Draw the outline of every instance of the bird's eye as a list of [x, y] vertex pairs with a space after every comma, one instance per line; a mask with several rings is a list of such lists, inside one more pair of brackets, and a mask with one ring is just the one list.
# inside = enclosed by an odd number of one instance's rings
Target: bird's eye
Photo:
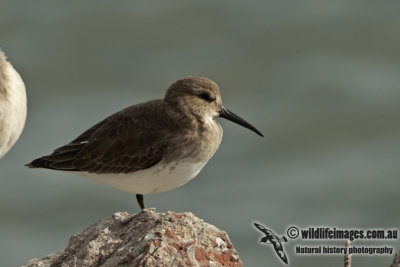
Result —
[[208, 93], [204, 92], [200, 94], [200, 97], [205, 100], [209, 102], [211, 102], [215, 100], [215, 96], [214, 98], [209, 95]]

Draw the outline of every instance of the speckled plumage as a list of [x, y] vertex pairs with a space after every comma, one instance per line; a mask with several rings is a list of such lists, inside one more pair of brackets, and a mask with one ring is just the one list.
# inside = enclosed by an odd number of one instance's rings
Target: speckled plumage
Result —
[[[57, 149], [50, 155], [41, 157], [38, 161], [32, 163], [32, 165], [41, 164], [46, 168], [71, 171], [83, 171], [100, 174], [107, 173], [129, 173], [148, 168], [163, 160], [167, 163], [182, 158], [190, 157], [200, 161], [210, 157], [218, 148], [222, 135], [222, 129], [213, 118], [211, 124], [197, 112], [186, 111], [186, 97], [191, 94], [176, 94], [174, 87], [180, 90], [185, 87], [179, 82], [169, 89], [165, 100], [154, 100], [128, 107], [112, 115], [89, 129], [70, 143]], [[204, 89], [219, 95], [219, 90], [217, 86], [211, 87], [203, 83]], [[202, 78], [195, 78], [199, 81], [204, 82]]]
[[[222, 139], [222, 129], [215, 119], [228, 111], [223, 108], [219, 89], [216, 83], [206, 78], [200, 77], [186, 77], [172, 84], [165, 95], [164, 99], [154, 100], [131, 106], [112, 115], [92, 127], [68, 144], [57, 149], [51, 154], [35, 160], [26, 166], [35, 168], [39, 167], [72, 172], [110, 186], [136, 194], [146, 194], [167, 191], [182, 185], [195, 177], [216, 151]], [[244, 122], [237, 122], [255, 131], [260, 134], [255, 128]], [[232, 113], [228, 116], [235, 116], [235, 120], [241, 119]]]

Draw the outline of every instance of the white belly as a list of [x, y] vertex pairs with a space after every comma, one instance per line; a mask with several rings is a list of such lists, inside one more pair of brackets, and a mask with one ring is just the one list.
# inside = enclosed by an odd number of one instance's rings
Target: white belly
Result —
[[92, 180], [99, 183], [103, 184], [128, 192], [136, 194], [146, 194], [163, 192], [172, 190], [185, 184], [196, 176], [207, 162], [196, 162], [184, 161], [166, 164], [162, 161], [154, 166], [147, 169], [128, 174], [97, 174], [85, 172], [73, 172], [73, 173]]

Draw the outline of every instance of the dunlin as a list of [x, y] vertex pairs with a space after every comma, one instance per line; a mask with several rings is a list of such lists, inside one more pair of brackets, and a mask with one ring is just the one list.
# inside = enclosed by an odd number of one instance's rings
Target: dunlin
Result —
[[19, 74], [7, 60], [3, 52], [0, 49], [0, 157], [1, 159], [14, 144], [17, 140], [22, 132], [25, 123], [27, 110], [27, 104], [25, 86]]
[[263, 136], [257, 129], [244, 120], [227, 109], [223, 107], [219, 88], [215, 82], [203, 77], [185, 77], [172, 84], [167, 91], [164, 99], [154, 100], [128, 107], [112, 115], [90, 128], [71, 142], [55, 150], [52, 154], [37, 159], [26, 165], [32, 168], [45, 168], [70, 172], [127, 192], [134, 193], [141, 208], [145, 208], [143, 195], [168, 191], [183, 185], [195, 177], [217, 150], [222, 138], [222, 129], [215, 119], [221, 117], [230, 120], [255, 132], [259, 135]]

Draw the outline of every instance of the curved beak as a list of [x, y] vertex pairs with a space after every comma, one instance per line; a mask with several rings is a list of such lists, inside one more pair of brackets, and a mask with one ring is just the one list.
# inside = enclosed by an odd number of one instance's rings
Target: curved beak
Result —
[[223, 107], [219, 113], [220, 117], [224, 118], [240, 125], [251, 130], [259, 135], [263, 137], [263, 134], [259, 131], [253, 126], [232, 112], [227, 109]]

